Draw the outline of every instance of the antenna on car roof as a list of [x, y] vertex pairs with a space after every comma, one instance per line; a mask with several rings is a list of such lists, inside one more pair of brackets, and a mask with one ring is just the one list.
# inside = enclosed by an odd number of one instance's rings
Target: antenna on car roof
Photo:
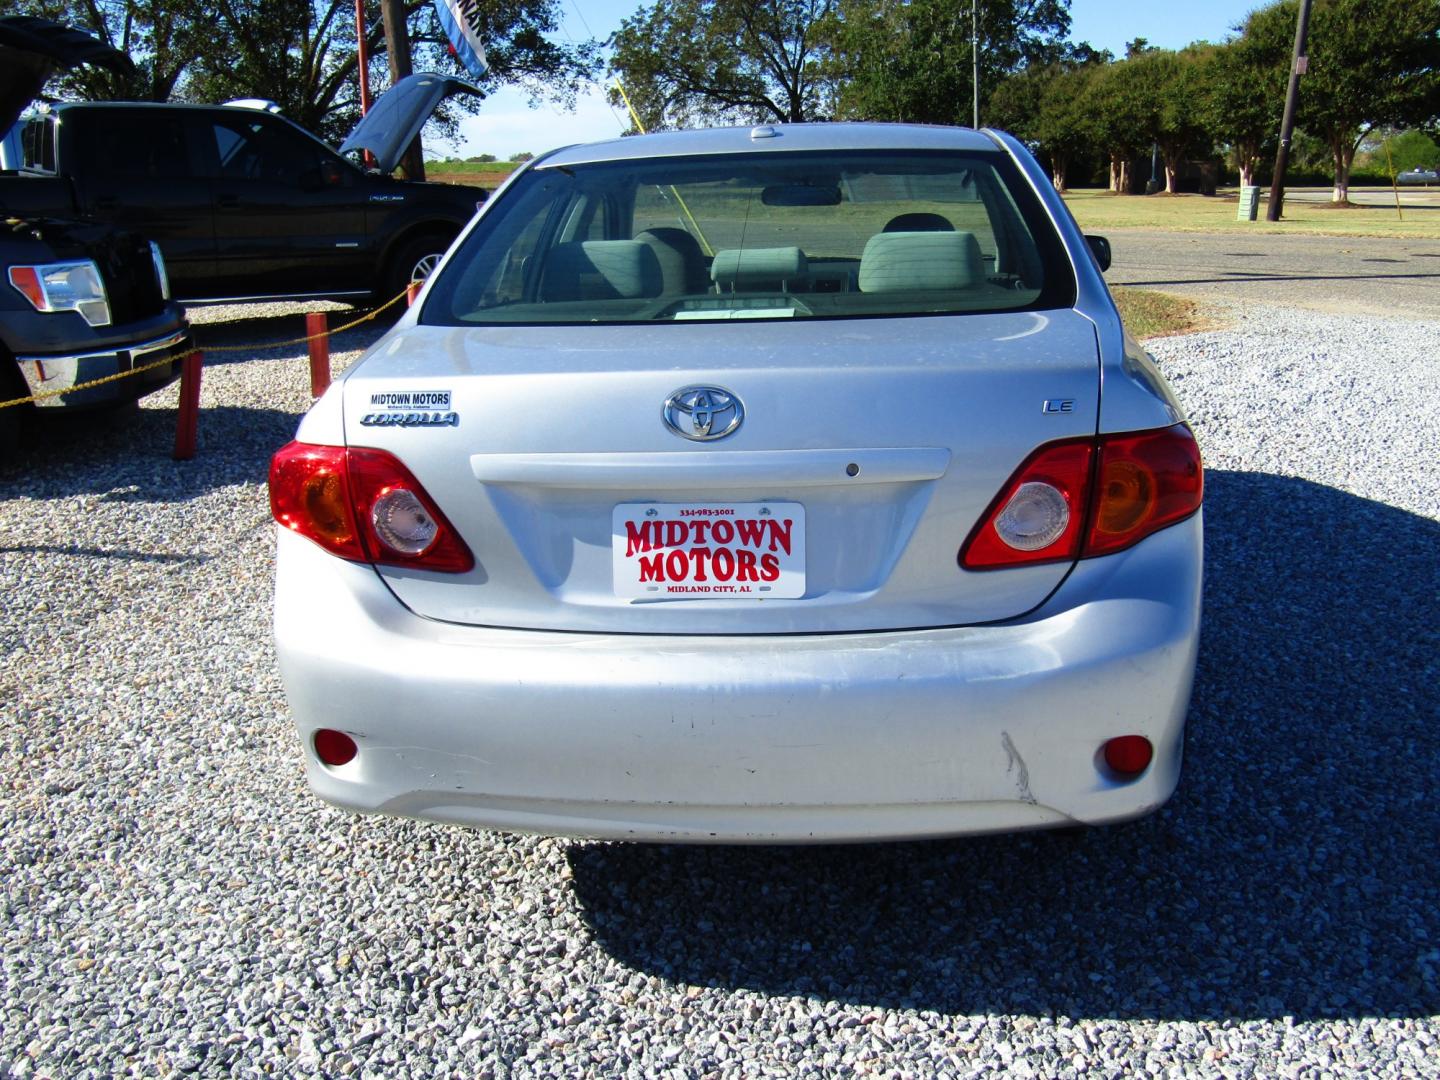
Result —
[[[668, 187], [676, 199], [700, 243], [706, 257], [714, 258], [715, 251], [709, 243], [702, 230], [676, 187], [672, 184]], [[617, 89], [629, 112], [633, 122], [641, 134], [648, 134], [645, 127], [629, 98], [618, 76], [615, 81]]]

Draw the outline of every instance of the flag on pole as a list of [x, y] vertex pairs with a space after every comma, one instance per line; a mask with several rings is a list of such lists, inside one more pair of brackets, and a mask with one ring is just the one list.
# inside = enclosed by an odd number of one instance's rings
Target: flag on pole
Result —
[[479, 5], [477, 0], [433, 0], [437, 15], [455, 54], [469, 75], [476, 80], [482, 79], [488, 70], [484, 47], [477, 33], [479, 22]]

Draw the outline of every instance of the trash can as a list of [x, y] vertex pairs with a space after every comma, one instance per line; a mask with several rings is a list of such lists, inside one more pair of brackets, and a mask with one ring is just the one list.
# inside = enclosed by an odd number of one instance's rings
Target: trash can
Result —
[[1256, 221], [1258, 216], [1259, 186], [1243, 186], [1240, 190], [1239, 206], [1237, 214], [1237, 220], [1244, 221]]

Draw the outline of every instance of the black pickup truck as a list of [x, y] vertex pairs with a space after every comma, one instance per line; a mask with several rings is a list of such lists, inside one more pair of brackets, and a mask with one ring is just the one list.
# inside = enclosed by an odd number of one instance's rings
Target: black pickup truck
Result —
[[63, 216], [127, 227], [160, 243], [176, 298], [189, 301], [286, 297], [371, 298], [384, 301], [426, 275], [473, 214], [483, 193], [469, 186], [401, 181], [388, 175], [439, 101], [454, 93], [480, 93], [463, 81], [430, 73], [407, 77], [381, 97], [342, 149], [368, 149], [375, 168], [362, 169], [299, 126], [262, 107], [80, 102], [44, 107], [23, 122], [18, 133], [21, 163], [17, 174], [0, 176], [0, 213]]
[[[179, 306], [169, 298], [164, 261], [157, 246], [142, 236], [107, 224], [61, 220], [49, 215], [0, 210], [0, 402], [44, 394], [39, 404], [0, 408], [0, 458], [18, 442], [25, 417], [61, 409], [114, 407], [134, 400], [178, 378], [181, 356], [192, 348], [189, 327]], [[0, 17], [0, 131], [8, 127], [55, 69], [87, 63], [122, 69], [130, 66], [129, 58], [83, 33], [38, 18]], [[73, 389], [81, 383], [138, 369], [148, 369], [93, 388]]]

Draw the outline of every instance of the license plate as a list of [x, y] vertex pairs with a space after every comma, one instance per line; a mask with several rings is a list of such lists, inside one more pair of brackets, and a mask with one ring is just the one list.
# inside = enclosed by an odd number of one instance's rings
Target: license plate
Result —
[[612, 518], [612, 559], [615, 595], [632, 599], [799, 598], [805, 593], [804, 507], [790, 502], [759, 503], [634, 503], [615, 506]]

